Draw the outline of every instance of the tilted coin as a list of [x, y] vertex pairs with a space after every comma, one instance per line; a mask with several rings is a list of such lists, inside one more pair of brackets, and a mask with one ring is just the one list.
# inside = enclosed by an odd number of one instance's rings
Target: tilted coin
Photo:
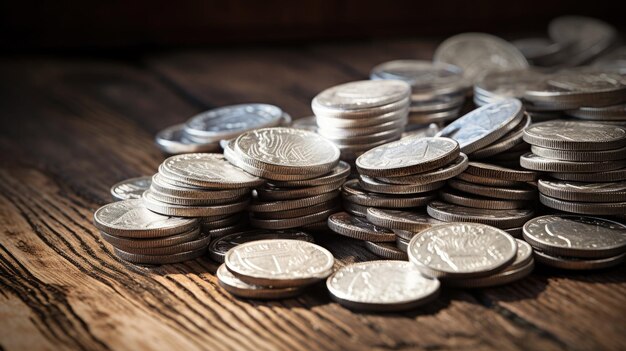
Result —
[[553, 178], [561, 180], [577, 181], [586, 182], [607, 182], [622, 181], [626, 181], [626, 168], [622, 168], [614, 170], [602, 172], [578, 173], [564, 173], [556, 172], [548, 174]]
[[202, 249], [206, 249], [212, 237], [210, 234], [200, 234], [198, 237], [192, 240], [168, 246], [156, 247], [115, 247], [127, 253], [137, 255], [161, 256], [168, 255], [173, 255]]
[[270, 176], [274, 173], [285, 174], [311, 174], [310, 178], [330, 172], [338, 163], [340, 154], [338, 148], [331, 142], [312, 132], [289, 128], [265, 128], [244, 133], [235, 140], [235, 149], [243, 162], [267, 173], [261, 176]]
[[371, 207], [360, 205], [345, 200], [342, 202], [342, 206], [345, 211], [354, 216], [365, 218], [366, 218], [367, 214], [368, 208], [372, 208]]
[[234, 166], [230, 163], [220, 154], [211, 154], [197, 153], [195, 154], [186, 154], [173, 156], [165, 160], [161, 169], [165, 175], [179, 179], [184, 182], [193, 185], [210, 188], [224, 189], [253, 187], [263, 184], [264, 180], [249, 174]]
[[623, 215], [626, 211], [626, 202], [578, 202], [562, 200], [547, 196], [541, 193], [540, 192], [539, 197], [540, 202], [544, 205], [551, 208], [567, 212], [580, 214], [593, 215]]
[[233, 138], [242, 133], [249, 130], [276, 126], [280, 123], [283, 112], [280, 108], [267, 104], [245, 104], [226, 106], [210, 110], [199, 114], [191, 118], [185, 125], [185, 132], [189, 134], [209, 141], [218, 142], [223, 139], [228, 139]]
[[500, 38], [488, 34], [480, 33], [464, 33], [449, 38], [439, 45], [433, 56], [434, 62], [443, 62], [456, 65], [462, 68], [465, 76], [473, 84], [481, 78], [486, 73], [491, 71], [517, 69], [523, 69], [528, 67], [528, 62], [520, 51], [511, 44]]
[[139, 177], [127, 179], [120, 182], [112, 186], [110, 191], [113, 199], [117, 201], [121, 200], [136, 199], [140, 199], [143, 192], [149, 188], [151, 184], [151, 177], [147, 176]]
[[143, 255], [130, 253], [114, 247], [114, 253], [123, 260], [136, 264], [156, 265], [177, 263], [195, 259], [202, 256], [206, 251], [206, 247], [196, 250], [167, 255]]
[[450, 163], [436, 170], [411, 175], [396, 177], [377, 177], [377, 179], [383, 182], [393, 184], [406, 185], [417, 184], [417, 185], [430, 183], [453, 178], [466, 170], [468, 163], [468, 158], [465, 154], [460, 153], [459, 157]]
[[558, 181], [545, 180], [540, 179], [538, 183], [539, 191], [544, 195], [559, 199], [571, 201], [594, 202], [613, 202], [626, 201], [626, 181], [616, 182], [589, 183], [585, 182]]
[[575, 110], [566, 111], [566, 114], [580, 119], [604, 121], [609, 120], [621, 121], [626, 120], [626, 104], [621, 104], [617, 105], [603, 107], [582, 107]]
[[563, 172], [576, 173], [602, 172], [615, 170], [626, 167], [626, 159], [621, 160], [598, 162], [581, 162], [557, 160], [540, 157], [532, 153], [526, 153], [520, 157], [519, 162], [522, 167], [528, 169], [537, 171], [563, 173]]
[[241, 298], [270, 300], [268, 299], [284, 299], [297, 296], [303, 293], [305, 289], [298, 287], [277, 288], [250, 284], [243, 282], [235, 276], [227, 269], [225, 264], [221, 264], [216, 271], [216, 276], [221, 287], [223, 288], [231, 294]]
[[193, 240], [197, 238], [200, 234], [200, 229], [196, 227], [188, 231], [182, 233], [164, 237], [139, 239], [121, 237], [112, 235], [102, 231], [100, 233], [103, 239], [112, 245], [121, 249], [134, 248], [150, 248], [170, 246]]
[[424, 304], [436, 298], [439, 290], [440, 284], [438, 280], [424, 277], [411, 263], [404, 261], [372, 261], [351, 264], [343, 267], [327, 279], [327, 287], [333, 299], [342, 305], [354, 309], [376, 311], [399, 311], [414, 308]]
[[150, 188], [158, 192], [172, 196], [190, 199], [217, 200], [231, 200], [250, 193], [250, 189], [248, 188], [227, 189], [223, 190], [210, 189], [188, 185], [186, 187], [175, 184], [182, 184], [174, 179], [168, 178], [160, 173], [156, 173], [152, 178], [152, 182]]
[[161, 202], [148, 190], [143, 194], [142, 199], [144, 206], [151, 211], [165, 215], [168, 215], [182, 217], [201, 217], [227, 215], [236, 213], [245, 210], [250, 202], [247, 198], [236, 202], [222, 205], [206, 206], [188, 206], [169, 204]]
[[326, 139], [339, 139], [363, 136], [368, 136], [374, 134], [394, 131], [398, 131], [398, 129], [402, 129], [407, 123], [406, 112], [405, 110], [401, 118], [372, 126], [365, 127], [343, 128], [334, 128], [326, 127], [318, 129], [318, 133]]
[[535, 250], [534, 255], [535, 260], [545, 265], [561, 269], [576, 270], [587, 270], [604, 269], [622, 264], [626, 258], [626, 253], [611, 257], [594, 259], [586, 259], [566, 257], [561, 257], [549, 255], [541, 251]]
[[141, 199], [133, 199], [115, 202], [105, 205], [96, 210], [94, 214], [94, 224], [100, 230], [112, 235], [134, 238], [152, 238], [169, 236], [187, 231], [198, 226], [197, 220], [193, 219], [180, 218], [161, 215], [148, 210]]
[[448, 204], [440, 201], [433, 201], [427, 207], [427, 211], [429, 215], [439, 220], [449, 222], [469, 222], [486, 224], [497, 227], [502, 229], [519, 227], [534, 216], [534, 211], [531, 209], [488, 210]]
[[583, 258], [599, 258], [615, 256], [626, 252], [626, 225], [613, 221], [600, 218], [576, 215], [548, 215], [535, 218], [527, 222], [523, 228], [523, 238], [534, 247], [549, 255]]
[[229, 250], [225, 256], [225, 263], [229, 271], [241, 280], [249, 284], [277, 287], [295, 287], [309, 285], [326, 278], [331, 274], [334, 261], [333, 255], [327, 250], [315, 244], [299, 240], [270, 239], [268, 240], [260, 240], [241, 244]]
[[341, 187], [344, 181], [342, 178], [332, 183], [330, 183], [312, 187], [292, 188], [273, 188], [268, 186], [261, 188], [257, 188], [257, 194], [260, 199], [265, 201], [288, 200], [301, 198], [318, 195], [325, 193], [331, 192]]
[[223, 236], [211, 242], [209, 246], [209, 256], [215, 261], [220, 262], [224, 262], [224, 257], [229, 250], [241, 244], [253, 241], [271, 239], [278, 239], [301, 240], [310, 242], [314, 242], [313, 236], [305, 232], [297, 230], [289, 230], [277, 231], [258, 229], [234, 233]]
[[470, 183], [460, 180], [452, 179], [448, 181], [448, 185], [453, 188], [464, 192], [476, 195], [507, 200], [534, 200], [537, 196], [537, 188], [531, 186], [527, 184], [521, 183], [515, 188], [508, 188], [494, 187]]
[[588, 151], [593, 150], [606, 150], [620, 148], [626, 146], [626, 129], [622, 127], [596, 123], [559, 120], [543, 122], [534, 124], [524, 130], [524, 140], [529, 144], [552, 149]]
[[532, 121], [531, 117], [527, 114], [525, 114], [521, 122], [513, 129], [492, 144], [476, 151], [472, 154], [474, 158], [484, 158], [488, 157], [513, 149], [514, 147], [523, 143], [523, 130], [527, 127], [531, 125]]
[[393, 60], [376, 66], [371, 70], [370, 79], [397, 79], [402, 80], [410, 84], [413, 91], [427, 91], [436, 94], [448, 94], [457, 92], [463, 88], [463, 71], [459, 67], [449, 64], [437, 62], [418, 60]]
[[207, 233], [211, 235], [212, 239], [217, 239], [226, 235], [227, 235], [243, 231], [244, 230], [249, 229], [248, 221], [243, 221], [241, 222], [227, 226], [218, 228], [214, 228], [207, 231]]
[[405, 82], [398, 80], [368, 80], [366, 81], [358, 81], [346, 83], [329, 88], [323, 91], [314, 98], [312, 102], [312, 108], [316, 115], [321, 114], [327, 109], [344, 110], [354, 110], [375, 107], [387, 104], [401, 100], [407, 97], [410, 93], [410, 86]]
[[381, 182], [373, 178], [364, 175], [360, 175], [359, 182], [362, 188], [368, 191], [386, 194], [411, 194], [424, 193], [441, 188], [445, 185], [445, 181], [440, 181], [424, 184], [411, 184], [407, 185], [393, 184], [389, 184]]
[[311, 179], [304, 180], [286, 181], [271, 181], [270, 185], [283, 188], [302, 187], [317, 186], [326, 184], [333, 183], [338, 180], [347, 178], [350, 174], [351, 168], [349, 164], [343, 161], [339, 161], [336, 167], [332, 169], [329, 173], [319, 177]]
[[328, 217], [328, 227], [336, 233], [356, 239], [375, 242], [391, 242], [395, 241], [395, 234], [391, 230], [376, 226], [364, 218], [353, 216], [345, 212], [338, 212]]
[[498, 179], [511, 181], [526, 182], [537, 181], [538, 174], [535, 172], [525, 170], [513, 169], [491, 164], [479, 162], [470, 162], [466, 171], [467, 173], [482, 177], [488, 177]]
[[488, 177], [483, 176], [479, 176], [467, 173], [468, 172], [464, 172], [455, 177], [458, 179], [463, 180], [470, 183], [486, 185], [491, 186], [497, 186], [506, 187], [517, 186], [520, 182], [506, 180], [496, 179]]
[[[393, 232], [397, 235], [397, 239], [401, 239], [406, 242], [407, 246], [409, 241], [413, 238], [413, 236], [417, 235], [419, 232], [413, 232], [411, 231], [394, 229]], [[444, 222], [440, 222], [440, 224], [442, 223], [446, 223]]]
[[474, 110], [454, 121], [439, 132], [436, 136], [452, 138], [460, 144], [461, 151], [468, 155], [475, 151], [485, 147], [493, 143], [506, 134], [517, 125], [523, 117], [523, 107], [521, 102], [516, 99], [507, 99], [486, 105]]
[[252, 212], [255, 218], [263, 220], [277, 219], [281, 219], [298, 218], [319, 213], [326, 210], [334, 209], [339, 207], [339, 200], [340, 199], [336, 198], [329, 201], [323, 202], [315, 205], [299, 208], [288, 210], [269, 212]]
[[246, 194], [237, 197], [221, 199], [213, 199], [191, 198], [176, 196], [161, 192], [157, 190], [152, 186], [149, 190], [152, 197], [157, 200], [164, 203], [168, 204], [188, 206], [204, 206], [221, 205], [230, 203], [237, 202], [244, 200], [250, 196]]
[[422, 230], [427, 229], [434, 225], [445, 223], [431, 217], [427, 214], [423, 212], [404, 211], [375, 208], [367, 208], [367, 219], [371, 222], [382, 227], [397, 230], [403, 230], [413, 232], [418, 232]]
[[459, 157], [459, 145], [453, 140], [446, 138], [423, 138], [409, 137], [381, 146], [377, 147], [363, 154], [357, 159], [356, 164], [358, 170], [360, 174], [372, 176], [398, 176], [409, 175], [435, 169], [445, 165]]
[[465, 278], [486, 276], [505, 267], [515, 260], [517, 252], [517, 245], [515, 239], [500, 229], [487, 225], [475, 223], [450, 223], [431, 227], [413, 238], [409, 244], [408, 250], [409, 260], [414, 263], [423, 274], [433, 277], [450, 278]]
[[442, 201], [461, 206], [485, 209], [520, 209], [529, 207], [529, 202], [521, 200], [502, 200], [481, 196], [473, 196], [460, 192], [449, 189], [440, 191], [439, 195]]
[[339, 196], [339, 190], [326, 193], [320, 195], [312, 196], [300, 199], [280, 201], [264, 202], [254, 201], [249, 205], [248, 210], [252, 212], [272, 212], [290, 210], [312, 206], [320, 203], [329, 201]]
[[214, 219], [210, 217], [205, 220], [204, 218], [199, 218], [201, 226], [203, 230], [209, 230], [231, 226], [238, 223], [247, 222], [247, 214], [242, 213], [238, 213], [233, 215], [228, 215], [223, 218], [219, 219]]
[[306, 225], [316, 223], [323, 220], [326, 220], [330, 214], [340, 211], [339, 206], [334, 208], [328, 209], [317, 213], [295, 218], [275, 219], [261, 219], [254, 217], [250, 217], [250, 222], [253, 227], [264, 229], [271, 229], [275, 230], [284, 229], [297, 228]]
[[203, 152], [215, 152], [220, 150], [220, 145], [215, 141], [196, 141], [190, 138], [185, 132], [185, 126], [182, 124], [178, 124], [167, 128], [161, 131], [156, 135], [155, 140], [156, 145], [164, 152], [170, 154], [192, 153]]
[[343, 188], [342, 197], [346, 200], [360, 205], [389, 208], [404, 208], [425, 206], [437, 196], [433, 193], [428, 193], [417, 195], [395, 195], [391, 196], [364, 191], [357, 179], [352, 179], [343, 184]]
[[382, 258], [390, 260], [401, 260], [406, 261], [408, 260], [408, 256], [405, 251], [400, 250], [394, 243], [386, 242], [375, 242], [365, 241], [365, 246], [367, 250]]
[[408, 252], [408, 245], [410, 242], [410, 240], [406, 240], [400, 237], [397, 237], [396, 240], [396, 245], [398, 248], [399, 249], [404, 252]]
[[552, 149], [535, 146], [531, 146], [531, 151], [538, 156], [551, 159], [570, 161], [585, 161], [596, 162], [617, 160], [626, 158], [626, 146], [618, 149], [595, 151], [575, 151]]
[[508, 98], [514, 98], [521, 99], [528, 87], [534, 85], [539, 80], [544, 78], [546, 74], [530, 69], [514, 69], [516, 70], [493, 71], [486, 74], [475, 84], [474, 89], [475, 94], [480, 94], [489, 97], [490, 102]]

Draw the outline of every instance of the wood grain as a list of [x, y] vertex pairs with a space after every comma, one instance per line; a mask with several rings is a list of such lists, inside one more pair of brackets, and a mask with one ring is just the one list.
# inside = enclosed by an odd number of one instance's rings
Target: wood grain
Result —
[[[39, 58], [3, 59], [0, 65], [0, 150], [2, 154], [0, 180], [0, 350], [118, 350], [122, 349], [255, 350], [402, 350], [407, 349], [554, 350], [625, 349], [626, 276], [624, 267], [594, 273], [574, 274], [538, 268], [531, 278], [505, 287], [475, 290], [446, 289], [441, 297], [429, 306], [406, 313], [377, 315], [354, 313], [330, 301], [323, 285], [295, 299], [268, 302], [234, 299], [217, 285], [214, 275], [217, 265], [207, 258], [152, 268], [130, 265], [118, 260], [90, 222], [94, 209], [109, 201], [109, 185], [127, 177], [153, 173], [163, 157], [153, 145], [152, 136], [163, 126], [181, 122], [204, 108], [234, 102], [263, 101], [279, 104], [295, 116], [308, 115], [310, 99], [319, 91], [338, 82], [366, 78], [371, 65], [394, 57], [429, 56], [430, 42], [375, 42], [343, 48], [331, 45], [284, 49], [184, 52], [125, 61], [89, 59]], [[375, 258], [357, 241], [320, 234], [315, 239], [334, 253], [339, 265]]]

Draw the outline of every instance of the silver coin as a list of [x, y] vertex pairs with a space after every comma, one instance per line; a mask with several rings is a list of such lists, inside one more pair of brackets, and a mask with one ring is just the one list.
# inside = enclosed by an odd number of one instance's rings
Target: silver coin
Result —
[[116, 255], [121, 259], [136, 264], [153, 265], [172, 264], [192, 260], [201, 257], [206, 251], [206, 246], [196, 250], [164, 255], [147, 255], [130, 253], [115, 247], [112, 249]]
[[474, 223], [449, 223], [435, 226], [425, 230], [411, 240], [408, 249], [409, 260], [415, 263], [421, 272], [427, 276], [451, 278], [464, 278], [486, 276], [501, 269], [514, 261], [517, 251], [517, 245], [514, 238], [502, 230], [486, 225]]
[[528, 67], [528, 62], [521, 52], [511, 44], [497, 37], [488, 34], [480, 33], [464, 33], [449, 38], [439, 45], [434, 54], [433, 60], [437, 62], [443, 62], [456, 65], [462, 68], [465, 76], [474, 84], [484, 74], [491, 71], [517, 69], [523, 69]]
[[273, 181], [267, 184], [275, 187], [286, 188], [309, 187], [323, 185], [335, 182], [339, 180], [347, 178], [349, 175], [351, 170], [351, 166], [347, 163], [343, 161], [340, 161], [335, 168], [332, 169], [329, 173], [322, 176], [311, 179], [306, 180], [284, 181]]
[[373, 129], [378, 125], [405, 119], [408, 112], [408, 107], [400, 110], [394, 111], [377, 116], [373, 116], [366, 119], [348, 119], [329, 116], [322, 116], [324, 115], [317, 116], [316, 122], [321, 131], [331, 135], [339, 133], [337, 132], [329, 132], [335, 129], [344, 128], [348, 129], [363, 128], [369, 127]]
[[544, 195], [559, 199], [571, 201], [594, 202], [615, 202], [626, 201], [626, 181], [616, 182], [605, 182], [597, 183], [577, 182], [553, 180], [548, 180], [540, 179], [538, 183], [538, 189]]
[[378, 147], [366, 152], [357, 159], [356, 164], [357, 168], [361, 174], [373, 176], [403, 176], [432, 170], [442, 166], [456, 159], [459, 155], [459, 147], [458, 143], [451, 139], [445, 138], [422, 138], [414, 137], [412, 138], [406, 138]]
[[316, 115], [324, 115], [324, 109], [347, 110], [356, 110], [370, 108], [389, 104], [407, 98], [411, 90], [410, 85], [405, 82], [398, 80], [378, 80], [374, 81], [356, 81], [343, 84], [332, 87], [323, 91], [314, 98], [312, 102], [312, 108]]
[[218, 142], [222, 139], [228, 139], [233, 138], [246, 131], [256, 129], [276, 126], [280, 123], [283, 112], [281, 109], [275, 106], [266, 104], [241, 104], [239, 105], [226, 106], [207, 111], [193, 117], [186, 123], [185, 128], [186, 133], [202, 138], [207, 141]]
[[375, 225], [368, 221], [367, 219], [351, 215], [345, 212], [339, 212], [329, 216], [327, 222], [329, 227], [333, 232], [356, 239], [373, 242], [391, 242], [395, 240], [395, 235], [392, 231]]
[[[156, 173], [152, 178], [152, 183], [150, 188], [159, 192], [162, 193], [183, 198], [193, 199], [216, 200], [233, 200], [244, 195], [250, 194], [250, 189], [248, 188], [227, 189], [223, 190], [208, 189], [200, 187], [196, 187], [183, 183], [167, 177], [160, 173]], [[187, 186], [180, 186], [183, 184]]]
[[291, 125], [292, 128], [307, 130], [309, 131], [316, 132], [318, 128], [317, 125], [316, 120], [316, 116], [309, 116], [307, 117], [299, 118], [294, 121]]
[[480, 223], [494, 226], [501, 229], [506, 229], [515, 228], [521, 226], [533, 217], [534, 213], [533, 209], [511, 209], [505, 210], [501, 209], [495, 210], [491, 209], [489, 210], [455, 205], [446, 203], [439, 201], [433, 201], [427, 207], [427, 213], [431, 216], [439, 220], [447, 222], [465, 222]]
[[435, 94], [448, 94], [457, 92], [463, 88], [463, 71], [459, 67], [449, 64], [438, 62], [415, 60], [396, 60], [383, 63], [374, 67], [371, 72], [370, 79], [393, 79], [402, 80], [410, 84], [414, 91], [422, 91], [426, 90]]
[[615, 121], [626, 121], [626, 104], [620, 104], [618, 105], [609, 106], [605, 107], [582, 107], [578, 109], [574, 110], [566, 111], [566, 114], [580, 119], [591, 120], [604, 121], [608, 120]]
[[468, 158], [465, 154], [460, 153], [459, 157], [455, 160], [441, 168], [428, 172], [405, 176], [395, 177], [377, 177], [377, 179], [386, 183], [403, 185], [418, 184], [425, 184], [450, 179], [464, 172], [468, 166]]
[[245, 210], [250, 202], [248, 198], [240, 199], [236, 202], [222, 205], [203, 206], [180, 205], [165, 203], [160, 201], [148, 190], [142, 194], [142, 200], [145, 207], [154, 212], [165, 215], [181, 217], [206, 217], [230, 215]]
[[561, 16], [551, 21], [549, 25], [548, 30], [551, 39], [558, 43], [566, 45], [573, 43], [574, 53], [569, 56], [567, 60], [567, 65], [574, 66], [586, 62], [601, 53], [609, 47], [617, 37], [617, 33], [615, 29], [606, 23], [596, 19], [582, 16]]
[[193, 185], [210, 188], [226, 189], [254, 187], [263, 184], [264, 180], [249, 174], [234, 166], [230, 163], [221, 154], [207, 154], [197, 153], [195, 154], [186, 154], [173, 156], [165, 160], [161, 169], [164, 175], [178, 179], [183, 182]]
[[164, 152], [170, 154], [194, 153], [201, 152], [214, 152], [220, 150], [220, 145], [215, 141], [197, 141], [193, 140], [185, 134], [183, 123], [166, 128], [158, 133], [155, 138], [155, 142], [160, 149]]
[[265, 230], [251, 230], [225, 235], [211, 242], [208, 249], [210, 257], [215, 261], [220, 262], [224, 262], [224, 257], [229, 250], [241, 244], [253, 241], [272, 239], [280, 239], [301, 240], [310, 242], [314, 242], [313, 237], [305, 232], [297, 230], [285, 230], [281, 231]]
[[353, 179], [344, 183], [342, 189], [342, 197], [346, 200], [361, 205], [388, 208], [407, 208], [424, 206], [435, 198], [437, 194], [431, 193], [416, 195], [401, 195], [395, 194], [391, 196], [364, 191], [357, 179]]
[[247, 132], [239, 136], [235, 142], [235, 150], [239, 155], [242, 161], [254, 167], [271, 172], [286, 174], [303, 174], [312, 173], [320, 175], [331, 171], [338, 163], [340, 154], [338, 148], [331, 142], [312, 132], [289, 128], [266, 128]]
[[166, 216], [155, 213], [147, 209], [140, 198], [115, 202], [105, 205], [96, 210], [94, 214], [94, 224], [100, 230], [112, 235], [135, 238], [152, 238], [169, 236], [187, 231], [198, 226], [197, 220]]
[[517, 126], [492, 144], [476, 151], [472, 155], [475, 159], [481, 158], [485, 158], [502, 153], [522, 144], [523, 142], [523, 133], [524, 129], [530, 126], [532, 122], [531, 118], [528, 114], [524, 114], [524, 116]]
[[341, 268], [327, 279], [327, 287], [333, 299], [346, 307], [359, 310], [382, 311], [399, 311], [414, 308], [436, 299], [440, 286], [438, 279], [427, 278], [421, 275], [419, 270], [410, 262], [389, 260], [391, 261], [373, 261], [350, 264]]
[[145, 248], [166, 247], [194, 240], [200, 235], [200, 228], [197, 227], [185, 232], [164, 237], [154, 238], [145, 238], [141, 239], [127, 238], [114, 236], [100, 230], [100, 234], [104, 240], [114, 246], [122, 249], [131, 248]]
[[524, 130], [524, 140], [529, 144], [552, 149], [573, 150], [587, 151], [592, 150], [603, 150], [614, 149], [626, 146], [626, 128], [597, 123], [582, 122], [559, 120], [543, 122], [534, 124]]
[[513, 98], [521, 99], [530, 86], [536, 85], [538, 81], [545, 79], [545, 74], [531, 69], [519, 69], [512, 70], [489, 72], [477, 82], [474, 88], [475, 94], [482, 95], [488, 97], [492, 101]]
[[393, 260], [398, 260], [407, 261], [408, 257], [405, 251], [400, 250], [394, 243], [386, 242], [375, 242], [365, 241], [364, 243], [367, 250], [384, 259]]
[[340, 189], [344, 181], [343, 179], [331, 183], [310, 187], [294, 188], [276, 188], [268, 186], [261, 188], [257, 188], [256, 191], [259, 199], [266, 201], [291, 200], [319, 195], [335, 191], [335, 190]]
[[402, 230], [414, 232], [418, 232], [436, 225], [446, 223], [430, 217], [427, 213], [422, 212], [404, 211], [375, 208], [367, 208], [367, 219], [371, 222], [382, 227], [397, 230]]
[[225, 263], [228, 269], [239, 279], [249, 284], [278, 287], [296, 287], [308, 285], [326, 278], [331, 274], [334, 261], [333, 255], [327, 250], [317, 245], [308, 242], [297, 240], [271, 239], [245, 243], [237, 246], [228, 251], [225, 256]]
[[450, 124], [438, 133], [437, 136], [451, 138], [457, 141], [460, 145], [461, 151], [468, 155], [473, 152], [487, 146], [500, 138], [516, 126], [523, 116], [523, 110], [522, 103], [516, 99], [507, 99], [501, 101], [486, 105], [470, 112]]
[[594, 259], [586, 259], [567, 257], [552, 256], [540, 251], [534, 250], [534, 256], [535, 260], [545, 265], [561, 269], [576, 270], [586, 270], [603, 269], [619, 265], [626, 259], [626, 253], [611, 257]]
[[615, 256], [626, 251], [626, 226], [617, 222], [599, 218], [576, 215], [549, 215], [535, 218], [527, 222], [523, 228], [523, 236], [531, 245], [548, 254], [556, 256], [564, 256], [582, 258], [601, 258]]
[[149, 189], [152, 182], [152, 177], [148, 176], [143, 176], [124, 180], [112, 186], [110, 191], [113, 198], [116, 201], [132, 199], [140, 199], [143, 192]]
[[360, 186], [365, 190], [378, 193], [395, 195], [396, 194], [411, 194], [424, 193], [439, 189], [445, 185], [445, 181], [440, 181], [424, 184], [411, 184], [407, 185], [389, 184], [381, 182], [374, 178], [363, 175], [361, 175], [359, 179]]
[[305, 289], [296, 287], [284, 288], [278, 288], [255, 285], [246, 283], [242, 281], [235, 276], [227, 269], [225, 264], [221, 264], [216, 271], [216, 276], [221, 287], [223, 288], [231, 294], [241, 298], [256, 299], [261, 299], [265, 300], [272, 299], [284, 299], [297, 296], [303, 293]]

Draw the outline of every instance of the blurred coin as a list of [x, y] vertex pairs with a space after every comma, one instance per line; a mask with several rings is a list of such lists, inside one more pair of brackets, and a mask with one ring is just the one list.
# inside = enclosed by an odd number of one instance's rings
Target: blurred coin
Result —
[[309, 131], [316, 132], [317, 130], [316, 116], [309, 116], [307, 117], [299, 118], [294, 121], [291, 125], [292, 128], [307, 130]]
[[599, 20], [593, 18], [581, 16], [562, 16], [556, 18], [549, 23], [548, 31], [551, 39], [560, 44], [565, 45], [571, 45], [573, 42], [573, 50], [567, 58], [567, 65], [575, 66], [586, 62], [606, 50], [615, 40], [617, 36], [616, 30], [608, 24]]
[[112, 186], [110, 191], [113, 199], [117, 201], [121, 200], [134, 199], [140, 199], [142, 193], [150, 187], [151, 182], [151, 177], [147, 176], [143, 176], [124, 180]]
[[536, 261], [548, 266], [562, 269], [575, 270], [588, 270], [603, 269], [619, 265], [625, 261], [626, 253], [612, 257], [595, 259], [585, 259], [564, 257], [552, 256], [537, 250], [534, 250], [534, 257]]
[[620, 215], [626, 213], [626, 202], [596, 202], [592, 203], [584, 202], [578, 202], [562, 200], [547, 196], [541, 193], [540, 192], [539, 197], [540, 202], [544, 205], [551, 208], [567, 212], [580, 214], [593, 215]]
[[185, 133], [185, 124], [179, 124], [167, 128], [161, 131], [156, 135], [155, 140], [156, 145], [164, 152], [170, 154], [192, 153], [203, 152], [215, 152], [220, 150], [220, 145], [215, 141], [196, 141], [188, 137]]

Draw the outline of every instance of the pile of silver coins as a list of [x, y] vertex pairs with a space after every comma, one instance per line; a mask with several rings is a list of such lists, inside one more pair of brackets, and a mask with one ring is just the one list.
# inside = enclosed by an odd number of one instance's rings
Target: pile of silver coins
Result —
[[289, 126], [291, 122], [291, 116], [275, 105], [254, 103], [256, 104], [243, 104], [220, 107], [206, 111], [192, 117], [185, 123], [172, 126], [165, 129], [158, 133], [155, 138], [156, 145], [164, 152], [168, 154], [175, 154], [205, 152], [221, 152], [220, 144], [221, 140], [231, 139], [246, 131], [261, 128], [279, 126]]
[[418, 60], [394, 60], [377, 65], [371, 72], [370, 80], [393, 79], [405, 81], [411, 86], [411, 94], [408, 121], [409, 125], [423, 125], [431, 123], [443, 124], [457, 118], [463, 107], [468, 90], [468, 83], [464, 78], [462, 69], [451, 64]]
[[267, 180], [263, 185], [256, 187], [254, 201], [248, 208], [251, 213], [250, 222], [253, 227], [264, 229], [286, 229], [311, 226], [315, 227], [325, 223], [329, 215], [340, 210], [338, 200], [339, 190], [350, 173], [350, 167], [347, 163], [339, 161], [340, 153], [338, 148], [331, 142], [310, 131], [287, 128], [266, 128], [244, 133], [234, 140], [230, 141], [225, 149], [225, 156], [233, 164], [252, 174]]
[[371, 148], [399, 139], [404, 131], [406, 125], [410, 101], [411, 87], [405, 82], [398, 80], [379, 80], [375, 81], [359, 81], [347, 83], [332, 87], [321, 92], [312, 101], [312, 109], [315, 114], [318, 127], [317, 132], [326, 139], [332, 141], [341, 151], [341, 159], [351, 163], [360, 155]]

